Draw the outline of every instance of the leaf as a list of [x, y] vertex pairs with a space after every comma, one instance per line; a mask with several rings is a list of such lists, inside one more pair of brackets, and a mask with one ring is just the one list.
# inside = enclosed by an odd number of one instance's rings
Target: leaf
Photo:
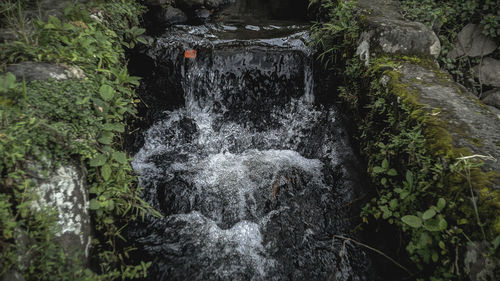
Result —
[[96, 210], [100, 208], [100, 204], [98, 200], [94, 198], [95, 199], [91, 199], [89, 203], [89, 208], [92, 210]]
[[0, 76], [0, 93], [5, 93], [11, 89], [12, 89], [16, 88], [17, 84], [16, 81], [16, 77], [10, 72], [9, 72], [4, 76]]
[[86, 96], [88, 97], [84, 97], [83, 99], [79, 99], [74, 103], [77, 105], [83, 105], [87, 103], [88, 103], [89, 99], [90, 101], [90, 96]]
[[387, 177], [386, 179], [385, 177], [381, 179], [381, 183], [382, 185], [386, 185], [387, 181]]
[[102, 166], [101, 170], [101, 174], [102, 178], [106, 181], [108, 181], [112, 173], [112, 170], [109, 164], [106, 164]]
[[384, 172], [384, 169], [382, 167], [376, 166], [374, 167], [373, 168], [373, 172], [376, 173], [380, 173]]
[[146, 30], [143, 28], [134, 27], [131, 29], [133, 34], [136, 36], [138, 36], [144, 33], [145, 33]]
[[382, 162], [382, 168], [385, 170], [387, 170], [389, 166], [388, 160], [386, 159], [385, 158]]
[[432, 258], [433, 262], [437, 262], [439, 258], [439, 257], [437, 252], [433, 252], [432, 254]]
[[424, 225], [423, 225], [426, 230], [434, 232], [436, 231], [440, 231], [441, 230], [440, 226], [440, 222], [436, 219], [430, 219], [426, 221], [425, 221]]
[[430, 209], [426, 211], [425, 211], [422, 217], [424, 219], [422, 220], [426, 220], [430, 219], [436, 215], [436, 211], [434, 209]]
[[97, 156], [90, 160], [89, 165], [92, 167], [99, 167], [105, 164], [107, 159], [107, 156], [103, 154], [98, 154]]
[[442, 231], [446, 230], [448, 225], [446, 220], [443, 218], [442, 217], [439, 221], [439, 229]]
[[387, 205], [382, 205], [381, 207], [380, 205], [380, 210], [381, 210], [383, 214], [382, 213], [382, 218], [385, 219], [389, 218], [392, 214], [392, 211], [390, 211]]
[[390, 169], [387, 173], [387, 175], [392, 176], [397, 176], [398, 173], [397, 172], [395, 169]]
[[398, 205], [398, 203], [397, 199], [392, 199], [389, 204], [390, 208], [393, 210], [395, 210]]
[[95, 108], [98, 113], [99, 114], [106, 115], [109, 109], [109, 104], [106, 102], [98, 98], [93, 98], [92, 100]]
[[114, 133], [110, 132], [103, 132], [98, 140], [100, 143], [109, 145], [110, 143], [111, 145], [114, 135]]
[[407, 198], [410, 194], [410, 192], [406, 190], [405, 189], [402, 193], [401, 191], [400, 198], [403, 199]]
[[117, 132], [122, 133], [125, 131], [125, 128], [123, 124], [117, 123], [106, 123], [108, 124], [104, 124], [103, 129], [107, 131], [113, 131]]
[[413, 185], [413, 174], [412, 172], [408, 170], [406, 173], [406, 180], [410, 187], [414, 186]]
[[112, 158], [115, 160], [119, 163], [122, 164], [126, 164], [127, 162], [127, 157], [125, 153], [117, 151], [115, 151], [114, 153], [113, 151]]
[[105, 84], [100, 87], [99, 91], [101, 98], [105, 101], [110, 101], [114, 96], [114, 89], [110, 86], [106, 84]]
[[143, 37], [138, 37], [137, 40], [137, 42], [141, 43], [145, 45], [149, 44], [148, 43], [148, 41]]
[[492, 242], [493, 249], [496, 250], [500, 244], [500, 235], [496, 237]]
[[439, 198], [437, 203], [437, 207], [439, 211], [443, 210], [446, 205], [446, 200], [443, 198]]
[[415, 228], [419, 228], [422, 227], [422, 221], [419, 217], [412, 215], [406, 215], [408, 216], [403, 216], [401, 219], [402, 221], [411, 227]]

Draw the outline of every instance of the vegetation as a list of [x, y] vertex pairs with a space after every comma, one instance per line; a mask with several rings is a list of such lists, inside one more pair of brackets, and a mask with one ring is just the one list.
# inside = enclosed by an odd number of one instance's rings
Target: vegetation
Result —
[[[460, 0], [456, 1], [436, 0], [426, 0], [422, 1], [410, 0], [400, 0], [405, 18], [415, 21], [423, 22], [433, 29], [439, 37], [442, 45], [442, 51], [438, 60], [441, 66], [453, 75], [454, 79], [458, 82], [466, 86], [480, 96], [485, 89], [478, 80], [474, 78], [473, 67], [480, 64], [482, 57], [473, 57], [463, 56], [455, 59], [447, 57], [448, 53], [454, 49], [454, 45], [457, 40], [457, 35], [467, 24], [471, 23], [480, 24], [483, 30], [483, 34], [491, 38], [497, 42], [500, 42], [500, 2], [493, 0]], [[497, 59], [500, 58], [500, 50], [497, 49], [492, 56]]]
[[416, 280], [465, 280], [472, 269], [463, 266], [464, 261], [471, 261], [472, 253], [482, 242], [488, 250], [479, 253], [475, 258], [485, 258], [487, 265], [481, 268], [482, 280], [492, 280], [497, 276], [500, 238], [496, 217], [499, 203], [482, 195], [478, 198], [478, 191], [486, 188], [497, 175], [483, 173], [480, 168], [485, 156], [463, 156], [472, 154], [468, 150], [456, 148], [451, 144], [451, 136], [440, 119], [432, 114], [425, 114], [416, 96], [409, 86], [402, 82], [396, 69], [404, 62], [418, 63], [439, 73], [431, 61], [415, 57], [381, 56], [373, 58], [368, 66], [364, 66], [354, 54], [360, 29], [356, 12], [352, 1], [321, 0], [320, 14], [326, 14], [327, 22], [316, 24], [313, 28], [313, 40], [321, 51], [319, 57], [344, 83], [339, 88], [339, 96], [357, 125], [357, 137], [362, 153], [367, 160], [367, 171], [371, 178], [374, 196], [363, 209], [361, 215], [364, 222], [372, 229], [389, 228], [399, 232], [394, 234], [405, 251], [391, 254], [398, 254], [401, 262], [413, 271]]
[[[132, 248], [120, 246], [124, 239], [120, 233], [127, 223], [148, 214], [158, 214], [140, 198], [136, 177], [131, 169], [129, 157], [123, 151], [122, 136], [127, 130], [127, 120], [135, 115], [137, 101], [133, 89], [139, 85], [138, 78], [128, 75], [126, 66], [125, 49], [145, 41], [140, 35], [145, 31], [139, 27], [139, 17], [145, 9], [134, 1], [117, 0], [105, 1], [90, 1], [86, 4], [69, 5], [61, 18], [51, 17], [43, 21], [39, 12], [38, 17], [27, 17], [24, 9], [36, 6], [36, 1], [3, 1], [0, 6], [2, 24], [15, 32], [15, 39], [0, 44], [0, 66], [2, 71], [7, 64], [29, 61], [56, 63], [84, 71], [84, 78], [59, 81], [53, 80], [28, 82], [16, 80], [11, 73], [0, 74], [0, 277], [12, 270], [18, 271], [28, 280], [105, 280], [133, 278], [146, 275], [150, 263], [143, 262], [134, 266], [127, 261]], [[82, 268], [79, 256], [68, 256], [54, 239], [58, 230], [55, 213], [48, 205], [44, 211], [31, 208], [33, 200], [37, 200], [37, 177], [48, 176], [52, 170], [69, 163], [75, 163], [86, 168], [88, 186], [91, 197], [90, 206], [96, 238], [93, 242], [92, 252], [93, 270]], [[19, 253], [26, 253], [27, 262], [19, 262]], [[34, 163], [39, 165], [36, 175], [30, 169]], [[27, 237], [27, 243], [20, 243], [20, 236]]]

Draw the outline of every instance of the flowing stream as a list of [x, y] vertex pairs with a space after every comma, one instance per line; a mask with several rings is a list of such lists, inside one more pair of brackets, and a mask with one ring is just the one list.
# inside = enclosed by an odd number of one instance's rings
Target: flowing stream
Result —
[[[133, 225], [128, 234], [142, 254], [147, 255], [153, 262], [149, 280], [368, 280], [369, 263], [363, 250], [338, 239], [333, 240], [333, 235], [348, 235], [353, 225], [349, 207], [356, 198], [360, 185], [357, 160], [352, 151], [343, 125], [335, 108], [314, 105], [313, 53], [307, 45], [308, 37], [307, 26], [264, 24], [254, 26], [220, 23], [201, 26], [174, 26], [156, 40], [156, 45], [147, 53], [156, 63], [155, 77], [149, 81], [156, 85], [157, 92], [151, 94], [161, 105], [162, 95], [179, 95], [184, 104], [175, 109], [163, 110], [143, 133], [144, 143], [132, 162], [144, 189], [143, 198], [163, 214], [163, 218], [147, 217], [144, 222]], [[197, 49], [196, 59], [185, 59], [184, 50]]]

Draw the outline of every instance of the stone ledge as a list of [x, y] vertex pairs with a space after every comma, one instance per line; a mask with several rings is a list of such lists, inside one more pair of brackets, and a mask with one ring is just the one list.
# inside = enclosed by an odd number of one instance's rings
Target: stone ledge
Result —
[[[415, 64], [409, 63], [405, 63], [396, 71], [401, 74], [399, 82], [403, 83], [407, 86], [409, 91], [416, 93], [416, 97], [417, 101], [428, 114], [439, 120], [441, 124], [452, 136], [452, 146], [459, 148], [467, 148], [472, 154], [490, 155], [497, 159], [500, 159], [500, 150], [496, 144], [500, 144], [500, 123], [498, 117], [494, 114], [473, 95], [460, 85], [454, 82], [449, 75], [437, 69], [431, 69]], [[485, 171], [496, 171], [500, 170], [500, 162], [487, 161], [484, 167]], [[446, 153], [443, 150], [439, 152]]]

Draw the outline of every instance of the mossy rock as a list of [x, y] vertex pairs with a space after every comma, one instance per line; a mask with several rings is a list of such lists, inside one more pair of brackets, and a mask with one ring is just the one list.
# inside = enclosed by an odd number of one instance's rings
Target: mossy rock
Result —
[[[500, 124], [497, 116], [491, 112], [474, 96], [461, 86], [454, 82], [450, 76], [426, 61], [415, 58], [394, 58], [392, 63], [390, 57], [378, 60], [372, 68], [375, 70], [384, 69], [384, 65], [394, 65], [391, 69], [382, 70], [382, 80], [390, 93], [396, 96], [398, 101], [416, 109], [412, 117], [422, 122], [429, 150], [433, 158], [440, 159], [449, 165], [456, 163], [462, 157], [481, 155], [475, 158], [484, 162], [481, 168], [472, 169], [470, 175], [470, 182], [479, 196], [479, 212], [494, 228], [489, 230], [496, 234], [500, 234], [500, 162], [493, 159], [500, 159], [500, 151], [497, 145], [500, 140]], [[453, 174], [447, 175], [449, 183], [454, 181], [464, 189], [467, 185], [467, 180], [463, 178], [452, 180]]]

